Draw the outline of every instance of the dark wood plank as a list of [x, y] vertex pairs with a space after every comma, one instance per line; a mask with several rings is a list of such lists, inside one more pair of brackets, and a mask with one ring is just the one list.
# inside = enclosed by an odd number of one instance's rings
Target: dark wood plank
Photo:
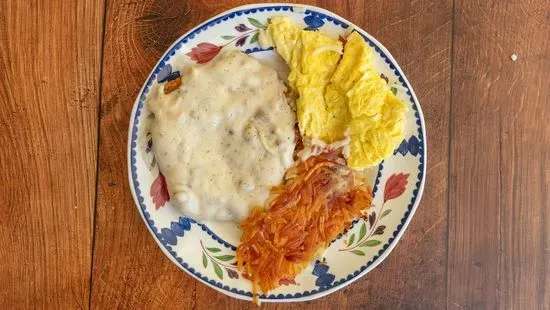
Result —
[[0, 302], [3, 309], [31, 308], [88, 309], [92, 240], [92, 228], [96, 170], [99, 79], [103, 8], [103, 1], [0, 1], [0, 111], [0, 178], [2, 203], [0, 209]]
[[[547, 120], [550, 116], [550, 93], [548, 86], [550, 67], [550, 4], [546, 1], [483, 1], [479, 2], [456, 0], [456, 12], [451, 143], [451, 178], [449, 224], [448, 308], [471, 309], [550, 309], [550, 227], [548, 191], [550, 187], [550, 127]], [[517, 61], [512, 61], [511, 54], [517, 54]]]
[[[144, 79], [165, 49], [179, 36], [198, 23], [216, 14], [240, 4], [233, 0], [213, 2], [201, 1], [185, 2], [172, 0], [158, 1], [149, 0], [141, 2], [127, 1], [108, 4], [105, 42], [102, 114], [101, 119], [100, 164], [92, 294], [92, 305], [96, 308], [114, 307], [141, 308], [165, 307], [169, 304], [185, 308], [255, 308], [254, 304], [233, 299], [219, 293], [192, 279], [165, 258], [147, 231], [133, 204], [128, 188], [126, 171], [119, 165], [126, 162], [125, 144], [130, 111], [137, 93]], [[429, 170], [424, 199], [405, 236], [385, 263], [367, 276], [348, 287], [325, 298], [303, 304], [279, 305], [268, 304], [269, 308], [329, 308], [357, 307], [388, 308], [443, 308], [446, 301], [446, 287], [445, 282], [447, 227], [448, 116], [450, 93], [450, 59], [452, 8], [452, 1], [385, 2], [387, 1], [307, 1], [345, 16], [377, 37], [389, 48], [402, 66], [416, 91], [423, 108], [428, 126]]]
[[196, 282], [167, 259], [150, 235], [135, 207], [129, 188], [126, 167], [127, 157], [126, 153], [127, 133], [130, 113], [136, 96], [143, 82], [158, 59], [169, 45], [188, 29], [212, 15], [216, 9], [195, 1], [128, 1], [107, 1], [107, 8], [104, 47], [99, 154], [98, 198], [95, 221], [95, 234], [91, 304], [95, 309], [116, 308], [143, 309], [173, 308], [187, 309], [192, 304]]

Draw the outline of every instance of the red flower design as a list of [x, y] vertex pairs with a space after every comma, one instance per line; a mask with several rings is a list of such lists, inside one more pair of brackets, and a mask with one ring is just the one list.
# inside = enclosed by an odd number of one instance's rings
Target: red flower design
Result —
[[159, 173], [158, 177], [154, 181], [151, 186], [150, 194], [157, 210], [162, 207], [163, 207], [166, 202], [170, 199], [170, 196], [168, 191], [166, 182], [165, 177], [161, 174], [163, 173]]
[[190, 53], [185, 54], [188, 56], [198, 64], [203, 64], [208, 62], [214, 58], [220, 51], [223, 47], [210, 43], [199, 43], [196, 47], [192, 48]]
[[398, 197], [403, 194], [404, 191], [408, 182], [408, 178], [409, 174], [398, 173], [400, 174], [392, 174], [388, 179], [385, 186], [384, 193], [384, 202]]

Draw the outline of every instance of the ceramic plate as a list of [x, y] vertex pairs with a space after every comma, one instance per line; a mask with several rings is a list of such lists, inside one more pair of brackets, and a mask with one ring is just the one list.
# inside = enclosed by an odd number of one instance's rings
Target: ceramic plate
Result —
[[313, 31], [320, 31], [335, 38], [346, 37], [352, 30], [360, 33], [375, 52], [376, 66], [393, 91], [407, 106], [405, 138], [392, 156], [370, 171], [374, 194], [373, 207], [345, 232], [332, 242], [322, 259], [312, 262], [309, 267], [292, 282], [284, 283], [277, 289], [259, 297], [263, 301], [303, 301], [318, 298], [344, 287], [376, 267], [391, 251], [404, 232], [413, 215], [421, 197], [425, 177], [426, 149], [425, 126], [420, 106], [407, 79], [389, 52], [369, 34], [338, 15], [316, 7], [302, 5], [274, 4], [255, 4], [236, 8], [214, 17], [179, 38], [168, 50], [154, 68], [137, 97], [130, 120], [128, 152], [128, 164], [130, 185], [137, 207], [153, 237], [170, 260], [199, 281], [229, 296], [248, 300], [252, 298], [252, 284], [241, 276], [235, 266], [235, 251], [241, 234], [235, 223], [196, 222], [177, 213], [170, 204], [167, 189], [163, 177], [159, 172], [152, 150], [153, 145], [148, 130], [151, 113], [145, 103], [152, 85], [176, 75], [185, 67], [208, 62], [223, 50], [232, 49], [242, 50], [276, 69], [283, 76], [288, 74], [286, 66], [272, 48], [261, 49], [257, 41], [259, 29], [264, 28], [269, 17], [276, 15], [288, 15], [296, 24]]

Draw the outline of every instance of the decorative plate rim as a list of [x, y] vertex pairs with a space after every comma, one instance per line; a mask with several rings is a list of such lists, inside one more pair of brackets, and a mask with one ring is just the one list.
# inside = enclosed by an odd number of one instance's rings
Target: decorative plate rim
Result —
[[175, 259], [166, 246], [156, 235], [148, 221], [142, 207], [142, 203], [135, 190], [140, 191], [137, 176], [137, 167], [134, 169], [137, 152], [133, 149], [137, 148], [138, 112], [140, 104], [145, 95], [144, 91], [147, 89], [160, 65], [175, 52], [177, 46], [181, 44], [187, 37], [192, 36], [216, 24], [214, 22], [234, 13], [240, 12], [243, 16], [265, 10], [269, 11], [274, 10], [293, 11], [294, 7], [319, 13], [320, 17], [341, 25], [345, 28], [351, 27], [365, 38], [368, 42], [385, 61], [399, 78], [399, 82], [407, 88], [407, 92], [411, 100], [418, 127], [418, 134], [422, 141], [422, 150], [419, 154], [419, 172], [416, 187], [413, 191], [412, 196], [413, 201], [409, 203], [404, 214], [392, 235], [373, 258], [363, 265], [354, 273], [349, 275], [343, 282], [334, 284], [325, 289], [313, 290], [307, 294], [303, 293], [288, 294], [281, 297], [273, 295], [259, 299], [264, 302], [295, 302], [312, 300], [323, 297], [352, 283], [378, 266], [392, 251], [406, 230], [421, 200], [425, 184], [427, 160], [427, 142], [424, 116], [420, 105], [415, 93], [405, 75], [391, 54], [382, 44], [366, 31], [339, 15], [322, 8], [310, 5], [289, 3], [258, 3], [234, 7], [212, 17], [188, 31], [177, 39], [160, 58], [151, 71], [139, 92], [132, 109], [129, 124], [127, 153], [129, 186], [137, 208], [150, 233], [163, 252], [174, 264], [200, 282], [226, 295], [243, 300], [252, 300], [251, 296], [245, 294], [237, 293], [211, 283], [205, 275], [204, 279], [191, 268], [189, 269]]

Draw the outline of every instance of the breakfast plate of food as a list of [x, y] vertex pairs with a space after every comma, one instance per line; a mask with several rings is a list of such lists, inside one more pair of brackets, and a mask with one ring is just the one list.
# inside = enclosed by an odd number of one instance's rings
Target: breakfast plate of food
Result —
[[344, 18], [318, 7], [287, 4], [254, 4], [235, 8], [220, 14], [199, 25], [178, 39], [159, 60], [138, 94], [130, 119], [128, 147], [128, 166], [130, 187], [138, 210], [153, 237], [170, 260], [199, 281], [229, 296], [256, 301], [304, 301], [321, 297], [348, 285], [373, 269], [389, 254], [403, 234], [419, 203], [425, 182], [426, 160], [426, 134], [421, 108], [412, 88], [393, 57], [376, 39]]

